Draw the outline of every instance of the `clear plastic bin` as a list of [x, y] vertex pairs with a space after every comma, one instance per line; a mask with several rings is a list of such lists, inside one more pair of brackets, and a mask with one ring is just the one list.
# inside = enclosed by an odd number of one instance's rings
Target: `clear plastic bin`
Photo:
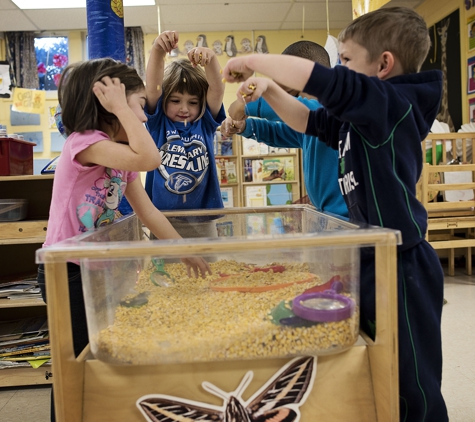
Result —
[[27, 216], [28, 201], [25, 199], [0, 199], [0, 221], [17, 221], [22, 220]]
[[[339, 353], [353, 346], [359, 335], [359, 258], [362, 245], [357, 239], [366, 229], [322, 213], [309, 206], [303, 206], [265, 207], [261, 209], [237, 208], [212, 211], [182, 212], [181, 216], [192, 221], [197, 216], [214, 214], [216, 225], [227, 226], [226, 235], [215, 239], [187, 239], [178, 241], [144, 240], [137, 218], [133, 215], [111, 225], [38, 251], [36, 260], [44, 263], [44, 253], [61, 249], [63, 255], [80, 261], [85, 299], [91, 350], [96, 358], [109, 363], [128, 364], [149, 364], [285, 357]], [[180, 256], [198, 255], [209, 261], [214, 275], [198, 279], [188, 277]], [[266, 235], [247, 235], [250, 225], [264, 224]]]

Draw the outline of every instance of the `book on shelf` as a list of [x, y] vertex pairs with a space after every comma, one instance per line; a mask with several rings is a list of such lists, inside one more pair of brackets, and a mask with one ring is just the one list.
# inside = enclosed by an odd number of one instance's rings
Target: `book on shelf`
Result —
[[244, 162], [244, 182], [251, 182], [253, 181], [252, 168], [252, 160], [250, 159], [245, 159]]
[[293, 200], [292, 191], [292, 184], [285, 183], [287, 184], [268, 184], [266, 187], [266, 198], [268, 206], [283, 205], [287, 205], [292, 204]]
[[267, 155], [269, 152], [269, 148], [266, 144], [261, 142], [261, 143], [253, 139], [242, 137], [242, 148], [243, 154], [244, 156], [249, 155]]
[[263, 159], [252, 159], [252, 181], [255, 182], [262, 182], [263, 180]]
[[214, 144], [215, 148], [214, 149], [215, 155], [220, 156], [234, 155], [233, 154], [233, 146], [232, 137], [227, 137], [223, 136], [221, 132], [217, 131], [215, 134], [214, 139]]
[[10, 321], [0, 322], [0, 344], [5, 341], [16, 340], [20, 339], [26, 335], [34, 334], [39, 335], [44, 332], [48, 331], [47, 321], [46, 316], [40, 316], [36, 317], [33, 317]]
[[227, 158], [221, 158], [216, 158], [216, 163], [218, 175], [221, 184], [237, 183], [236, 165], [235, 162]]
[[294, 166], [294, 157], [277, 157], [267, 158], [263, 159], [263, 181], [271, 181], [273, 180], [280, 181], [284, 180], [293, 181], [295, 177]]
[[270, 154], [289, 153], [294, 152], [292, 148], [282, 147], [273, 147], [269, 146], [268, 149], [268, 153]]
[[261, 207], [267, 205], [266, 194], [266, 186], [245, 186], [246, 206], [249, 207]]
[[234, 193], [232, 187], [222, 187], [220, 188], [221, 192], [221, 195], [224, 207], [226, 208], [233, 207], [234, 205], [233, 197]]

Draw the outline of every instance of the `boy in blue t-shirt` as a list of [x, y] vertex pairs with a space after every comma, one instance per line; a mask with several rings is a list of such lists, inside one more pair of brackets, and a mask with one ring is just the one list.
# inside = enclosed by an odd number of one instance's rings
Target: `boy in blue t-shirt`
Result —
[[[230, 60], [222, 73], [228, 82], [246, 81], [239, 87], [238, 98], [253, 101], [262, 96], [285, 122], [294, 129], [315, 136], [339, 152], [339, 185], [348, 207], [350, 219], [401, 231], [403, 243], [398, 246], [398, 325], [400, 414], [402, 422], [444, 422], [448, 420], [447, 409], [441, 393], [442, 364], [441, 321], [444, 276], [437, 254], [425, 239], [427, 227], [427, 212], [416, 197], [416, 184], [421, 173], [423, 162], [421, 143], [425, 138], [439, 110], [442, 90], [442, 73], [436, 70], [418, 73], [430, 47], [430, 39], [425, 21], [414, 10], [403, 7], [389, 7], [370, 12], [355, 20], [339, 34], [341, 66], [330, 69], [302, 58], [277, 55], [254, 55]], [[360, 305], [362, 330], [374, 336], [375, 312], [374, 254], [372, 249], [361, 249]], [[312, 111], [284, 92], [274, 81], [316, 96], [323, 107]], [[274, 79], [251, 77], [255, 71]]]
[[[237, 132], [244, 137], [254, 139], [272, 147], [287, 148], [301, 148], [303, 161], [304, 181], [310, 201], [318, 210], [331, 213], [344, 218], [348, 218], [348, 211], [338, 184], [338, 155], [337, 151], [318, 141], [316, 137], [295, 131], [285, 124], [263, 98], [248, 104], [244, 108], [244, 101], [236, 100], [229, 108], [229, 116], [221, 123], [221, 133], [227, 137]], [[320, 45], [314, 42], [305, 40], [295, 42], [287, 47], [281, 54], [306, 58], [327, 67], [330, 67], [330, 60], [327, 51]], [[288, 93], [296, 97], [311, 110], [322, 107], [314, 97], [306, 98], [308, 95], [297, 90], [285, 89]], [[247, 118], [246, 114], [253, 117]]]

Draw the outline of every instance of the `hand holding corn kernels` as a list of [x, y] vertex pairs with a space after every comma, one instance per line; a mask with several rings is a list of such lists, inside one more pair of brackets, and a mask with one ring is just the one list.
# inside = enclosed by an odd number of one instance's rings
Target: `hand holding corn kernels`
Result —
[[207, 273], [211, 275], [212, 273], [211, 267], [209, 265], [203, 258], [199, 257], [187, 257], [185, 258], [181, 258], [181, 260], [186, 266], [187, 274], [190, 278], [193, 272], [194, 278], [198, 278], [201, 274], [201, 277], [205, 278]]
[[230, 137], [234, 134], [243, 132], [246, 126], [246, 121], [244, 120], [235, 120], [234, 121], [232, 117], [227, 117], [221, 124], [221, 128], [220, 130], [222, 135], [226, 137]]
[[255, 101], [263, 95], [267, 90], [271, 81], [269, 78], [263, 78], [251, 77], [243, 82], [240, 86], [238, 90], [237, 95], [238, 101], [243, 101], [246, 103]]
[[240, 82], [244, 81], [253, 75], [254, 71], [250, 69], [246, 66], [246, 57], [241, 57], [239, 58], [234, 58], [229, 60], [224, 68], [222, 73], [223, 75], [223, 79], [228, 82]]
[[174, 49], [178, 47], [178, 43], [179, 37], [178, 32], [174, 31], [164, 31], [154, 40], [153, 47], [157, 49], [162, 50], [166, 53], [170, 53]]
[[212, 59], [215, 55], [214, 51], [208, 48], [204, 47], [196, 47], [191, 49], [188, 53], [188, 57], [194, 68], [199, 65], [204, 67], [210, 63]]

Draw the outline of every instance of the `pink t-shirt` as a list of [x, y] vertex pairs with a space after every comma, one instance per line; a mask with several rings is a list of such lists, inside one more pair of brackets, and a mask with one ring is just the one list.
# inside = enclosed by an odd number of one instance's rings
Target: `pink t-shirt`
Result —
[[107, 168], [99, 165], [89, 166], [82, 166], [76, 159], [77, 154], [95, 143], [109, 138], [107, 134], [101, 131], [87, 131], [83, 133], [73, 133], [66, 140], [55, 172], [52, 197], [46, 239], [43, 245], [45, 247], [95, 228], [112, 223], [116, 217], [116, 211], [126, 189], [127, 184], [135, 180], [139, 173]]

